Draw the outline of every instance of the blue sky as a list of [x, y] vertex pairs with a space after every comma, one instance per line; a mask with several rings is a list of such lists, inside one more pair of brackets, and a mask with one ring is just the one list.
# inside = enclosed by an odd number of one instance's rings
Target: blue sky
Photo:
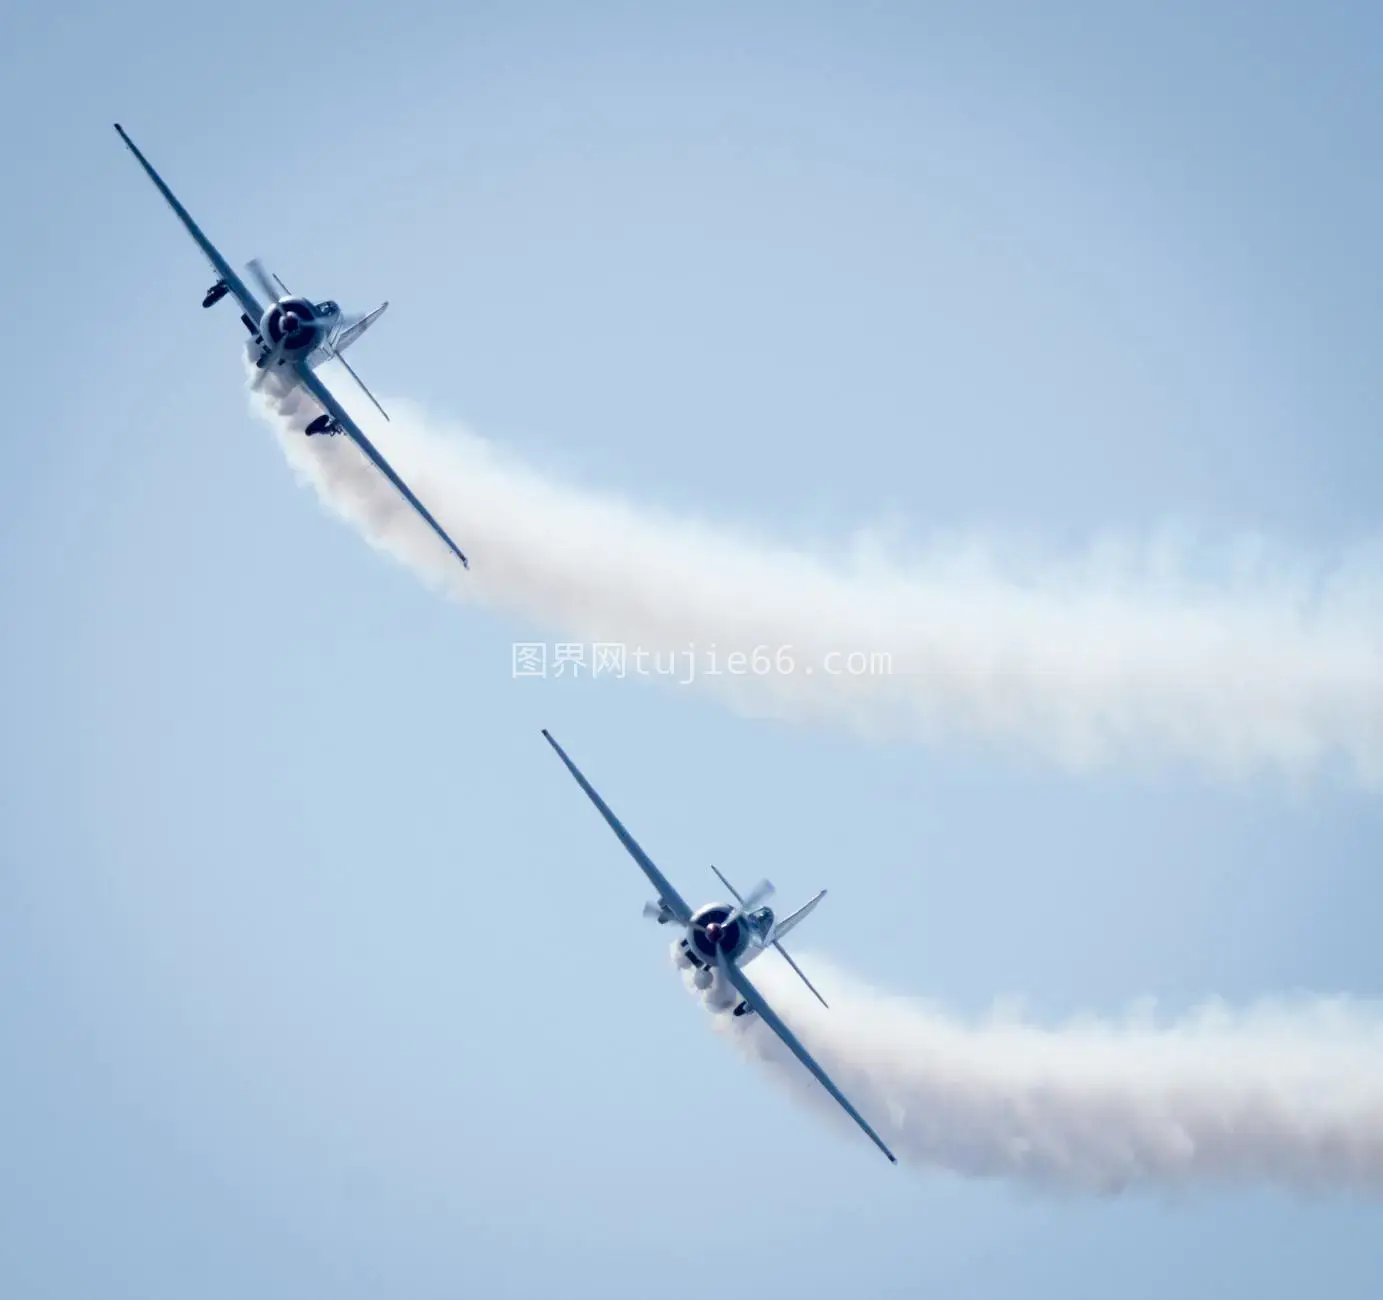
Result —
[[6, 609], [0, 965], [0, 1289], [12, 1295], [636, 1295], [694, 1285], [712, 1257], [767, 1294], [1161, 1296], [1166, 1294], [1375, 1296], [1383, 1282], [1373, 1206], [1256, 1192], [1059, 1200], [886, 1164], [794, 1107], [715, 1041], [638, 912], [648, 890], [538, 736], [549, 725], [688, 896], [714, 897], [711, 860], [738, 880], [771, 875], [787, 902], [829, 885], [807, 943], [881, 985], [971, 1011], [1018, 992], [1044, 1017], [1282, 992], [1378, 993], [1378, 800], [1329, 777], [1299, 791], [1170, 768], [1077, 775], [972, 746], [924, 748], [741, 718], [686, 690], [510, 680], [510, 645], [533, 630], [444, 602], [318, 509], [246, 407], [234, 317], [196, 307], [209, 274], [109, 127], [120, 119], [235, 263], [259, 253], [294, 289], [391, 312], [352, 356], [377, 393], [420, 401], [583, 483], [784, 535], [835, 538], [870, 520], [1015, 530], [1058, 546], [1172, 520], [1329, 554], [1377, 533], [1383, 451], [1377, 434], [1382, 20], [1372, 6], [1018, 6], [362, 6], [303, 3], [271, 16], [145, 4], [11, 12], [0, 39], [8, 203], [0, 211], [9, 409], [0, 566]]

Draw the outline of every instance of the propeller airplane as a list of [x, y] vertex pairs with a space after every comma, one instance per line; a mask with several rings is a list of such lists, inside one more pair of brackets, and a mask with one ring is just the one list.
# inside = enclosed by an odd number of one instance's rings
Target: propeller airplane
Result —
[[693, 983], [705, 992], [717, 984], [732, 995], [724, 1005], [736, 1018], [757, 1014], [893, 1164], [897, 1158], [867, 1121], [837, 1087], [745, 975], [743, 968], [768, 949], [775, 948], [823, 1005], [825, 1000], [783, 948], [780, 940], [810, 914], [825, 895], [824, 889], [800, 908], [780, 921], [765, 903], [774, 891], [771, 882], [763, 880], [742, 897], [718, 869], [711, 868], [734, 898], [734, 903], [716, 902], [693, 910], [657, 867], [546, 728], [541, 733], [657, 891], [658, 899], [645, 904], [644, 915], [659, 924], [680, 924], [685, 933], [673, 942], [673, 958], [680, 968], [693, 970]]
[[315, 302], [290, 292], [279, 278], [266, 270], [256, 258], [246, 268], [262, 300], [234, 271], [118, 123], [116, 131], [212, 265], [218, 277], [202, 298], [202, 307], [210, 308], [229, 294], [238, 301], [257, 370], [254, 385], [261, 386], [268, 375], [282, 375], [308, 392], [324, 412], [304, 427], [307, 436], [346, 434], [381, 472], [467, 569], [470, 564], [462, 551], [361, 430], [315, 372], [315, 368], [327, 360], [338, 360], [387, 421], [387, 414], [342, 355], [386, 310], [387, 302], [372, 311], [357, 315], [345, 314], [334, 301]]

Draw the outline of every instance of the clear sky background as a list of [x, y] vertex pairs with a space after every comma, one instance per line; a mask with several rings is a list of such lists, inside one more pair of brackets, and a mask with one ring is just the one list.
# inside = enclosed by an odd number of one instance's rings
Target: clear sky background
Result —
[[1383, 1288], [1379, 1208], [1347, 1198], [1248, 1191], [1063, 1199], [886, 1165], [866, 1142], [821, 1125], [717, 1043], [638, 910], [650, 891], [538, 736], [549, 725], [687, 895], [715, 897], [708, 861], [747, 883], [767, 873], [788, 904], [830, 886], [804, 942], [877, 984], [971, 1013], [1018, 992], [1043, 1019], [1291, 992], [1382, 992], [1379, 801], [1330, 776], [1295, 791], [1268, 779], [1226, 785], [1180, 767], [1074, 775], [976, 746], [871, 745], [840, 732], [744, 719], [676, 686], [511, 681], [510, 646], [535, 630], [443, 601], [320, 510], [246, 407], [234, 313], [197, 307], [211, 275], [109, 126], [120, 119], [235, 264], [259, 253], [293, 288], [351, 306], [393, 305], [352, 358], [379, 395], [421, 401], [573, 479], [667, 508], [818, 541], [885, 519], [914, 533], [981, 526], [1075, 547], [1105, 528], [1257, 531], [1318, 555], [1377, 535], [1381, 490], [1383, 13], [1373, 4], [374, 5], [306, 3], [270, 8], [77, 4], [11, 7], [0, 20], [6, 419], [0, 501], [4, 706], [0, 745], [0, 1290], [9, 1297], [643, 1296], [730, 1288], [793, 1296], [1376, 1297]]

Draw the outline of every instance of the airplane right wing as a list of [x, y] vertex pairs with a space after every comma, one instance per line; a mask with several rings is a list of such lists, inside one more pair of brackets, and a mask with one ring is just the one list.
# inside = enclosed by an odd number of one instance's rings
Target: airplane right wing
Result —
[[218, 275], [240, 303], [244, 312], [258, 325], [265, 310], [215, 246], [211, 242], [120, 125], [116, 123], [115, 128], [124, 142], [212, 265]]
[[376, 467], [392, 484], [462, 564], [464, 568], [469, 568], [468, 559], [448, 534], [381, 454], [327, 388], [319, 376], [305, 362], [298, 362], [294, 369], [297, 380], [304, 386]]
[[645, 852], [548, 731], [544, 728], [542, 733], [572, 775], [627, 850], [640, 866], [659, 894], [661, 901], [680, 923], [685, 924], [692, 918], [692, 910]]
[[863, 1130], [893, 1164], [898, 1160], [875, 1131], [835, 1085], [782, 1020], [776, 1014], [740, 968], [727, 957], [723, 949], [717, 947], [717, 972], [732, 985], [749, 1005], [785, 1044], [805, 1067]]

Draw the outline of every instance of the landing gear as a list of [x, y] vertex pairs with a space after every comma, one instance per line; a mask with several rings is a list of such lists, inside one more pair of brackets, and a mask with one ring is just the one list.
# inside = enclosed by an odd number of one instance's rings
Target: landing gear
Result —
[[222, 299], [229, 291], [229, 285], [223, 280], [218, 280], [206, 293], [202, 301], [202, 308], [210, 308]]
[[315, 419], [306, 426], [305, 432], [306, 436], [325, 435], [330, 436], [340, 434], [344, 432], [340, 424], [336, 422], [334, 418], [328, 414], [323, 414]]
[[745, 1001], [741, 1001], [734, 1007], [733, 1014], [734, 1017], [742, 1017], [752, 1013], [752, 1009]]

